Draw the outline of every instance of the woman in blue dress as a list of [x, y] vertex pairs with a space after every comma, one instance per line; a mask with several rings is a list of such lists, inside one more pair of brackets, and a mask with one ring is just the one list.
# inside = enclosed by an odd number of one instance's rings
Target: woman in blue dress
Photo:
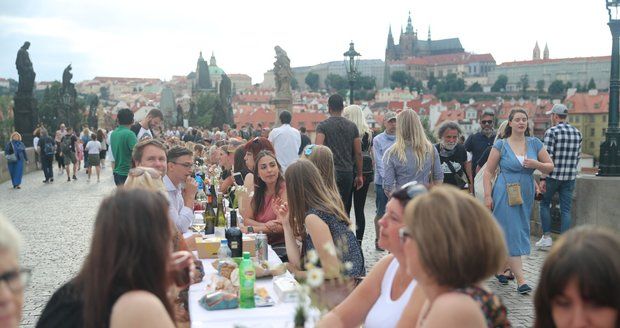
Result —
[[[533, 177], [534, 170], [538, 170], [547, 175], [553, 170], [554, 166], [550, 157], [540, 140], [530, 136], [527, 112], [520, 108], [515, 108], [510, 112], [504, 138], [496, 141], [489, 155], [486, 171], [484, 172], [485, 198], [485, 204], [493, 213], [503, 230], [506, 240], [509, 253], [508, 266], [514, 274], [517, 282], [517, 291], [521, 294], [529, 294], [532, 289], [527, 284], [523, 273], [521, 255], [530, 255], [530, 219], [535, 197], [535, 187]], [[518, 198], [519, 190], [522, 202], [514, 202], [510, 206], [508, 191], [509, 187]], [[508, 284], [507, 278], [502, 272], [496, 276], [501, 284]], [[495, 184], [491, 189], [491, 180], [498, 168]]]
[[7, 159], [8, 169], [11, 177], [12, 183], [14, 189], [21, 189], [21, 185], [22, 181], [24, 166], [24, 162], [28, 160], [26, 152], [26, 148], [22, 140], [21, 135], [17, 132], [13, 132], [11, 135], [10, 140], [5, 147], [5, 155], [9, 155], [16, 154], [16, 161], [8, 161]]

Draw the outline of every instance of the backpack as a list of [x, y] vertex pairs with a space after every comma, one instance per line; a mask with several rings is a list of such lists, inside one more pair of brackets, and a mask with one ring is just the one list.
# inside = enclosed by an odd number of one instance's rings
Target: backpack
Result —
[[53, 156], [55, 153], [55, 149], [53, 142], [49, 142], [51, 141], [48, 139], [46, 139], [43, 148], [43, 153], [48, 156]]
[[368, 134], [367, 133], [364, 137], [369, 138], [367, 150], [362, 150], [362, 172], [366, 174], [368, 173], [372, 173], [374, 170], [373, 165], [373, 161], [372, 157], [370, 153], [370, 150], [372, 146], [372, 137]]
[[63, 154], [71, 152], [72, 135], [65, 135], [61, 140], [61, 150]]

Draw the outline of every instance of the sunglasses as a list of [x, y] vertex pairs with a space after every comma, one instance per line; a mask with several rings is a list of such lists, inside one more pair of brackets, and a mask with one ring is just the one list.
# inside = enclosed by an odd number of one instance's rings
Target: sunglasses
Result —
[[310, 156], [312, 154], [312, 150], [316, 145], [314, 144], [310, 144], [312, 145], [307, 146], [305, 150], [304, 149], [304, 153], [306, 156]]
[[490, 125], [494, 122], [491, 120], [483, 120], [482, 119], [481, 124]]
[[424, 185], [420, 184], [416, 181], [412, 181], [407, 183], [402, 186], [392, 194], [392, 198], [393, 197], [402, 201], [408, 201], [419, 195], [423, 194], [428, 192], [428, 189]]
[[407, 238], [412, 238], [412, 235], [407, 228], [408, 227], [403, 227], [399, 229], [399, 239], [402, 245], [403, 244], [404, 244]]

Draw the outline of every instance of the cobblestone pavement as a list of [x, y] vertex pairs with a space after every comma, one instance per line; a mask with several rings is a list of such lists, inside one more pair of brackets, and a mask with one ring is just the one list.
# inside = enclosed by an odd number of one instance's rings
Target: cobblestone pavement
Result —
[[103, 197], [115, 188], [110, 168], [102, 169], [101, 183], [97, 183], [95, 178], [88, 182], [84, 169], [78, 170], [77, 181], [67, 182], [65, 173], [59, 176], [55, 167], [55, 182], [47, 185], [42, 183], [44, 179], [42, 171], [37, 171], [24, 176], [21, 190], [13, 190], [9, 181], [0, 185], [0, 212], [10, 220], [22, 234], [24, 241], [21, 253], [21, 265], [33, 269], [33, 275], [30, 283], [25, 292], [22, 327], [34, 327], [39, 316], [52, 293], [66, 281], [75, 275], [80, 268], [83, 260], [89, 249], [95, 215], [99, 204]]
[[[46, 185], [42, 183], [43, 175], [41, 171], [25, 175], [21, 190], [13, 190], [9, 182], [0, 184], [0, 212], [10, 220], [24, 236], [24, 243], [21, 255], [22, 266], [33, 269], [33, 276], [29, 285], [25, 291], [25, 297], [22, 327], [34, 327], [39, 316], [49, 298], [56, 289], [77, 273], [89, 248], [95, 215], [99, 204], [103, 197], [114, 190], [114, 186], [110, 168], [105, 168], [102, 172], [101, 182], [87, 182], [83, 168], [79, 173], [77, 181], [66, 182], [66, 173], [58, 177], [56, 168], [56, 182]], [[509, 317], [515, 327], [533, 327], [533, 313], [532, 296], [521, 296], [516, 293], [516, 285], [500, 286], [493, 277], [487, 282], [489, 287], [502, 297], [508, 309]], [[375, 205], [374, 190], [370, 188], [365, 209], [366, 225], [363, 250], [368, 270], [387, 253], [376, 251], [374, 247], [375, 232], [372, 220], [375, 215]], [[545, 257], [546, 252], [533, 249], [531, 256], [524, 260], [524, 268], [528, 282], [535, 288], [539, 272]]]

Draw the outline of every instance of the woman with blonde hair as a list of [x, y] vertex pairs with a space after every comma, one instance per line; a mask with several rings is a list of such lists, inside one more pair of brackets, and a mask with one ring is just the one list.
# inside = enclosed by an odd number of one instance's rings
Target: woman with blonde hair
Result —
[[425, 185], [433, 185], [442, 183], [443, 179], [443, 173], [438, 152], [427, 137], [419, 117], [412, 109], [406, 109], [397, 115], [396, 141], [386, 152], [383, 159], [384, 165], [384, 182], [383, 186], [385, 193], [389, 196], [393, 190], [410, 181], [417, 181]]
[[26, 151], [26, 147], [22, 141], [22, 136], [17, 132], [13, 132], [10, 136], [10, 141], [6, 145], [4, 150], [9, 172], [11, 177], [12, 184], [14, 189], [21, 189], [21, 185], [22, 181], [24, 166], [24, 162], [28, 163], [28, 159]]
[[424, 194], [416, 196], [405, 208], [405, 225], [399, 232], [404, 251], [407, 273], [417, 281], [427, 298], [419, 316], [416, 327], [510, 327], [506, 309], [499, 298], [481, 284], [502, 267], [507, 253], [502, 231], [488, 210], [471, 196], [451, 186], [439, 186]]
[[[356, 237], [361, 245], [363, 238], [365, 226], [365, 217], [364, 210], [368, 189], [371, 182], [374, 181], [374, 168], [371, 151], [373, 135], [371, 130], [368, 126], [361, 107], [357, 105], [351, 105], [344, 108], [342, 116], [356, 125], [359, 132], [359, 136], [361, 141], [362, 163], [363, 184], [361, 188], [353, 188], [353, 205], [355, 213], [356, 223]], [[345, 213], [350, 213], [351, 202], [349, 200], [345, 209]]]
[[137, 188], [160, 192], [167, 196], [167, 191], [162, 179], [163, 179], [160, 172], [153, 168], [140, 166], [132, 169], [129, 172], [128, 177], [124, 185], [124, 188], [131, 189]]
[[[288, 202], [278, 199], [271, 205], [284, 229], [285, 242], [289, 262], [294, 272], [299, 276], [304, 276], [304, 264], [308, 254], [313, 249], [318, 256], [319, 264], [323, 269], [327, 278], [333, 278], [339, 275], [345, 262], [345, 275], [352, 277], [361, 277], [365, 275], [364, 261], [361, 248], [357, 241], [353, 232], [350, 228], [350, 220], [340, 205], [336, 202], [327, 189], [319, 171], [313, 163], [305, 159], [300, 159], [288, 167], [285, 174], [286, 188]], [[299, 238], [302, 242], [301, 253], [296, 243]], [[342, 253], [338, 256], [336, 249]]]
[[322, 177], [326, 187], [331, 194], [329, 195], [334, 198], [340, 207], [344, 210], [344, 206], [337, 187], [336, 183], [334, 167], [333, 155], [330, 149], [327, 146], [311, 144], [306, 147], [302, 153], [302, 157], [311, 161], [318, 169]]

